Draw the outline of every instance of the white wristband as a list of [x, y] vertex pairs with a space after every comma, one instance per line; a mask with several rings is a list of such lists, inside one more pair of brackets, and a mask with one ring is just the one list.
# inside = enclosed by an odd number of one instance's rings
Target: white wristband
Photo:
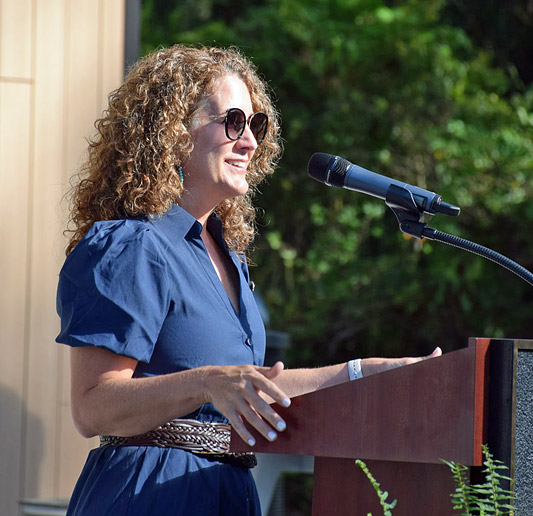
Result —
[[361, 359], [353, 359], [355, 360], [350, 360], [347, 364], [348, 368], [348, 372], [350, 381], [356, 380], [363, 377], [363, 376], [361, 368]]

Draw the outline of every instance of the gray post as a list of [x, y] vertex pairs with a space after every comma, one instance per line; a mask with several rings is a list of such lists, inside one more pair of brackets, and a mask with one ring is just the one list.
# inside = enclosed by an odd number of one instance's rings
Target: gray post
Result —
[[141, 19], [141, 0], [126, 0], [125, 33], [124, 71], [126, 73], [130, 65], [134, 63], [140, 56], [140, 41]]

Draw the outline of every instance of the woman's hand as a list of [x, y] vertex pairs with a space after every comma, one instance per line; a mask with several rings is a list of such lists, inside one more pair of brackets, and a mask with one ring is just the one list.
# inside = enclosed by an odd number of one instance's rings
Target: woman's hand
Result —
[[363, 375], [363, 377], [411, 364], [432, 358], [438, 357], [442, 355], [442, 351], [440, 347], [436, 347], [434, 351], [430, 354], [425, 356], [419, 357], [388, 358], [369, 358], [361, 360], [361, 368]]
[[286, 407], [290, 405], [290, 398], [272, 381], [284, 370], [283, 362], [277, 362], [273, 367], [261, 367], [248, 365], [207, 367], [203, 384], [205, 401], [213, 403], [228, 419], [231, 425], [241, 438], [251, 446], [255, 445], [255, 441], [245, 425], [245, 421], [250, 424], [267, 439], [273, 442], [277, 437], [276, 431], [285, 431], [286, 425], [283, 420], [265, 400], [260, 394], [266, 395], [281, 405]]

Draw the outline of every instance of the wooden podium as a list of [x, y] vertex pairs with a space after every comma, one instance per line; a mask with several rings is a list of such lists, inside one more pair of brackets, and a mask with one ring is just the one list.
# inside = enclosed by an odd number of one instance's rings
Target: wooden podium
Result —
[[[491, 450], [497, 449], [496, 458], [513, 460], [512, 423], [512, 405], [504, 403], [513, 387], [502, 385], [512, 383], [512, 378], [501, 378], [499, 367], [491, 357], [499, 357], [506, 344], [516, 347], [515, 341], [495, 341], [471, 338], [467, 347], [436, 358], [293, 398], [291, 406], [287, 409], [277, 406], [277, 410], [289, 426], [273, 444], [256, 435], [256, 452], [315, 456], [312, 508], [312, 516], [365, 516], [370, 512], [377, 515], [382, 513], [376, 493], [363, 473], [355, 464], [356, 457], [364, 460], [383, 489], [390, 493], [387, 501], [398, 500], [393, 516], [448, 516], [454, 513], [450, 499], [454, 484], [449, 468], [440, 459], [452, 460], [471, 467], [471, 475], [474, 482], [482, 464], [481, 444], [488, 442]], [[232, 433], [231, 451], [247, 451], [251, 449], [236, 434]], [[528, 349], [533, 350], [532, 341], [519, 341]], [[489, 381], [491, 376], [500, 378], [491, 385]]]

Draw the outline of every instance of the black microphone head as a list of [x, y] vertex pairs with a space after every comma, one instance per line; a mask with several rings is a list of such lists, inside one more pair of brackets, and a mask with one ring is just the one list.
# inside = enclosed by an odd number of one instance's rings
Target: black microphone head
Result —
[[347, 169], [349, 165], [349, 162], [340, 157], [324, 153], [314, 153], [311, 157], [308, 166], [308, 174], [317, 181], [327, 184], [329, 186], [343, 187]]
[[325, 183], [326, 181], [330, 160], [334, 159], [334, 156], [329, 154], [323, 153], [314, 153], [311, 157], [308, 164], [308, 173], [311, 177], [320, 182]]

